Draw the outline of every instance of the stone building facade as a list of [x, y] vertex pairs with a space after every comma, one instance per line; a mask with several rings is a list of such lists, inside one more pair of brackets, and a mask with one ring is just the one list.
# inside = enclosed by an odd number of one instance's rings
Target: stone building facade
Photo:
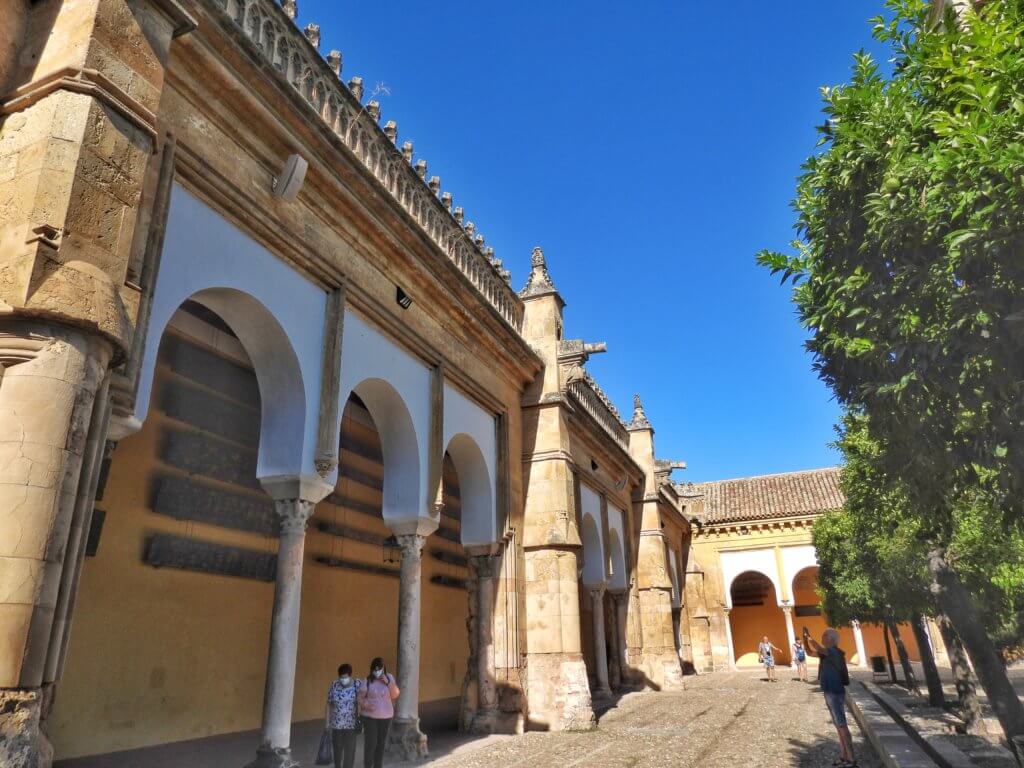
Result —
[[[684, 512], [694, 518], [695, 526], [686, 567], [686, 606], [691, 642], [690, 655], [699, 672], [758, 665], [758, 644], [765, 635], [784, 651], [775, 655], [778, 662], [790, 664], [792, 643], [806, 627], [816, 640], [829, 624], [820, 609], [817, 591], [817, 561], [811, 535], [812, 524], [823, 513], [841, 507], [844, 501], [837, 467], [679, 486], [686, 503]], [[884, 630], [878, 625], [854, 622], [851, 626], [837, 628], [851, 664], [865, 668], [871, 658], [886, 656]], [[919, 660], [917, 641], [910, 625], [900, 623], [898, 630], [912, 660]], [[945, 661], [941, 635], [929, 620], [926, 634], [941, 662]]]
[[566, 338], [564, 308], [541, 249], [534, 250], [528, 284], [518, 293], [476, 227], [354, 77], [344, 82], [340, 52], [320, 53], [318, 26], [297, 27], [295, 0], [11, 0], [0, 40], [0, 765], [44, 767], [53, 760], [254, 729], [253, 766], [289, 766], [292, 722], [322, 718], [324, 689], [341, 660], [361, 668], [379, 654], [397, 671], [400, 688], [392, 746], [410, 756], [424, 754], [431, 725], [450, 723], [477, 732], [588, 728], [595, 705], [619, 687], [678, 687], [694, 640], [683, 606], [689, 587], [691, 521], [685, 494], [669, 478], [677, 464], [656, 459], [653, 430], [638, 397], [627, 424], [585, 368], [604, 345]]

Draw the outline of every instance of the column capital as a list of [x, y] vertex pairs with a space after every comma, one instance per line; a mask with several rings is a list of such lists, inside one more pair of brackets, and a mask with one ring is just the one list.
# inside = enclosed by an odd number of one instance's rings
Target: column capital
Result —
[[275, 499], [275, 511], [280, 519], [281, 534], [301, 532], [305, 530], [309, 519], [315, 510], [316, 502], [297, 498]]
[[604, 584], [598, 584], [594, 585], [584, 585], [590, 594], [592, 599], [596, 602], [604, 598], [603, 597], [608, 587]]
[[783, 612], [788, 615], [792, 615], [793, 610], [793, 606], [789, 605], [784, 605], [780, 606]]
[[402, 533], [395, 536], [397, 542], [401, 550], [403, 559], [407, 557], [413, 557], [417, 558], [421, 557], [422, 551], [426, 540], [426, 536], [416, 533]]
[[281, 500], [304, 500], [315, 504], [328, 496], [333, 491], [334, 486], [315, 474], [303, 475], [278, 475], [258, 478], [263, 489], [276, 501]]

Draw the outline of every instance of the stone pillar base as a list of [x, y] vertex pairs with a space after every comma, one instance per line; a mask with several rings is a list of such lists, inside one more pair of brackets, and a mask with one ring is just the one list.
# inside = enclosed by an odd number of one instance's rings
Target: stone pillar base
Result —
[[53, 749], [45, 735], [40, 729], [40, 722], [43, 699], [43, 692], [39, 689], [1, 689], [0, 694], [0, 766], [7, 768], [50, 768], [53, 761]]
[[686, 689], [682, 669], [679, 659], [674, 653], [667, 652], [662, 654], [642, 654], [640, 662], [640, 667], [647, 679], [643, 681], [646, 687], [654, 688], [665, 691], [676, 691]]
[[527, 658], [528, 727], [532, 729], [556, 731], [592, 730], [595, 726], [589, 682], [585, 664], [580, 654], [531, 654]]
[[247, 764], [245, 768], [300, 768], [300, 763], [291, 757], [290, 748], [274, 748], [267, 746], [261, 746], [257, 751], [256, 759]]
[[398, 755], [407, 761], [428, 757], [428, 743], [426, 735], [419, 730], [419, 719], [407, 720], [400, 720], [396, 718], [392, 723], [388, 736], [387, 753]]

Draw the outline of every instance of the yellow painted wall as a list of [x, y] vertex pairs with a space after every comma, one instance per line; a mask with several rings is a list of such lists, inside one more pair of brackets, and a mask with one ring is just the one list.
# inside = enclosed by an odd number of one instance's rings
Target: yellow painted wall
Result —
[[[276, 538], [168, 518], [150, 511], [150, 482], [155, 469], [164, 475], [185, 474], [161, 463], [157, 457], [161, 428], [173, 422], [156, 407], [161, 386], [173, 375], [161, 362], [154, 390], [154, 405], [141, 432], [120, 442], [114, 454], [104, 497], [98, 507], [108, 512], [96, 557], [85, 559], [64, 679], [59, 686], [48, 730], [60, 759], [259, 728], [261, 715], [273, 590], [273, 583], [147, 566], [141, 560], [147, 534], [165, 532], [275, 553]], [[342, 660], [352, 662], [357, 674], [365, 674], [372, 656], [383, 656], [392, 670], [396, 667], [397, 578], [323, 566], [312, 559], [324, 554], [383, 566], [381, 547], [318, 532], [314, 524], [321, 519], [386, 534], [383, 520], [320, 503], [307, 534], [294, 713], [295, 721], [322, 718], [326, 690]], [[465, 575], [465, 569], [436, 561], [427, 554], [434, 545], [458, 554], [462, 546], [431, 536], [425, 548], [421, 656], [421, 704], [459, 697], [468, 653], [465, 590], [430, 584], [431, 574]], [[339, 490], [370, 503], [374, 492], [340, 485]], [[358, 469], [371, 474], [375, 467], [364, 462]], [[359, 458], [343, 454], [342, 460], [358, 464]]]
[[788, 664], [790, 659], [784, 616], [777, 604], [773, 600], [760, 606], [750, 606], [734, 607], [730, 613], [730, 621], [737, 666], [755, 665], [759, 664], [757, 648], [764, 635], [768, 635], [770, 641], [784, 651], [775, 653], [776, 664]]

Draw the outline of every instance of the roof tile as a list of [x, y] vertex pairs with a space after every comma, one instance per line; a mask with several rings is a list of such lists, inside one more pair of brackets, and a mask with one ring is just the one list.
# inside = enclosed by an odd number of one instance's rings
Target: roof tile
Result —
[[822, 513], [842, 506], [844, 498], [840, 485], [840, 467], [827, 468], [695, 484], [691, 489], [704, 495], [706, 524], [788, 517]]

